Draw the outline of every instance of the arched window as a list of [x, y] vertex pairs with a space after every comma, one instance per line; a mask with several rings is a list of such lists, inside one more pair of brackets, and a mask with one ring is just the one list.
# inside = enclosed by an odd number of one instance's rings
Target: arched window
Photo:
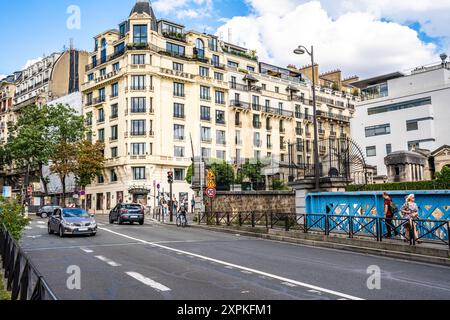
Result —
[[196, 42], [196, 53], [198, 57], [204, 57], [205, 53], [204, 47], [204, 43], [203, 40], [199, 39], [197, 39]]
[[105, 38], [104, 37], [101, 41], [101, 63], [105, 63], [106, 61], [107, 42]]

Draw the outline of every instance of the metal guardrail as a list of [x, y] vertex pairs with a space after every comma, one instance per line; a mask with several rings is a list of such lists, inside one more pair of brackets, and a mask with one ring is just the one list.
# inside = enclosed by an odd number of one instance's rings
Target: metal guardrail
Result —
[[[404, 241], [409, 242], [412, 246], [422, 242], [447, 245], [450, 249], [449, 233], [450, 235], [450, 221], [446, 220], [427, 220], [417, 219], [413, 220], [407, 219], [389, 219], [373, 216], [353, 216], [321, 214], [305, 214], [254, 212], [244, 212], [238, 213], [224, 212], [211, 214], [207, 212], [198, 215], [197, 220], [198, 224], [220, 225], [233, 226], [250, 226], [253, 228], [259, 228], [263, 227], [269, 229], [282, 228], [286, 231], [297, 230], [307, 233], [311, 231], [323, 233], [324, 235], [337, 234], [346, 236], [350, 238], [359, 237], [375, 239], [376, 241], [381, 242], [387, 238], [389, 224], [393, 236], [390, 240]], [[413, 232], [408, 232], [414, 228], [417, 230], [417, 238], [413, 237]]]
[[7, 230], [4, 226], [0, 226], [0, 252], [2, 259], [2, 266], [5, 271], [5, 277], [7, 280], [7, 288], [11, 293], [11, 300], [58, 300], [42, 276]]

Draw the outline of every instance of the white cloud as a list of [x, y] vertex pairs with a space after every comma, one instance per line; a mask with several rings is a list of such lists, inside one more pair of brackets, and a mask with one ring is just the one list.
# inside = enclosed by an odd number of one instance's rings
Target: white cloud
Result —
[[178, 8], [185, 6], [187, 2], [187, 0], [161, 0], [157, 1], [152, 5], [154, 9], [158, 11], [166, 14]]
[[[423, 43], [419, 38], [417, 32], [412, 29], [395, 22], [380, 21], [380, 16], [372, 10], [366, 10], [368, 5], [378, 1], [364, 0], [367, 4], [366, 8], [349, 8], [356, 1], [340, 0], [322, 0], [323, 6], [320, 1], [280, 0], [275, 3], [270, 0], [247, 0], [252, 9], [252, 13], [246, 17], [235, 17], [219, 28], [217, 33], [227, 35], [228, 29], [232, 29], [234, 43], [244, 44], [251, 49], [256, 49], [261, 60], [284, 66], [289, 64], [304, 65], [308, 64], [310, 58], [306, 56], [297, 56], [293, 54], [293, 50], [299, 43], [307, 46], [314, 45], [316, 62], [320, 63], [322, 72], [338, 68], [342, 69], [345, 75], [357, 74], [363, 77], [389, 72], [405, 70], [416, 66], [438, 61], [436, 45]], [[427, 1], [415, 0], [414, 10], [424, 10], [430, 8], [431, 3]], [[396, 9], [407, 2], [403, 0], [391, 1], [397, 3]], [[450, 1], [442, 1], [441, 5], [445, 5]], [[348, 8], [347, 12], [341, 8]]]
[[159, 13], [167, 15], [167, 14], [175, 13], [178, 19], [197, 19], [207, 17], [209, 17], [212, 11], [213, 7], [213, 0], [159, 0], [153, 4], [153, 8]]
[[25, 64], [21, 69], [21, 70], [25, 70], [26, 69], [32, 65], [38, 62], [43, 60], [43, 58], [42, 57], [38, 57], [40, 58], [32, 59], [28, 60]]
[[6, 75], [0, 74], [0, 80], [1, 80], [7, 77]]

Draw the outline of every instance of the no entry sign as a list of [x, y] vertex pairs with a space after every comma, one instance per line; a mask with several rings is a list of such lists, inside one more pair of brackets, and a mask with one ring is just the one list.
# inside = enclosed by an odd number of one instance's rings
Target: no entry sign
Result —
[[216, 196], [217, 192], [215, 188], [207, 188], [206, 191], [206, 195], [210, 198], [214, 198]]

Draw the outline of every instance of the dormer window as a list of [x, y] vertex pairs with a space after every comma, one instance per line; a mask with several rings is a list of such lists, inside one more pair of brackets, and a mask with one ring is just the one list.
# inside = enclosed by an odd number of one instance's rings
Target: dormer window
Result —
[[199, 39], [197, 39], [196, 42], [196, 46], [195, 51], [196, 49], [196, 55], [199, 57], [204, 57], [205, 55], [204, 44], [203, 40]]
[[147, 43], [148, 41], [147, 34], [148, 36], [148, 26], [146, 25], [134, 25], [133, 32], [133, 42], [136, 43], [140, 44], [143, 43]]

